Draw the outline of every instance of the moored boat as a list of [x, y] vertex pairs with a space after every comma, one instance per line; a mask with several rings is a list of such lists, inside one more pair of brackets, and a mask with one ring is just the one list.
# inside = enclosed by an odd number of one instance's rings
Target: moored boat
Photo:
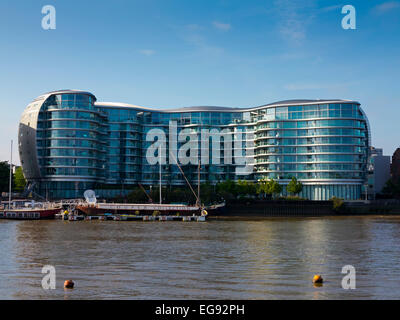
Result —
[[12, 161], [12, 150], [13, 142], [11, 139], [11, 147], [9, 167], [10, 168], [8, 200], [7, 204], [1, 204], [0, 215], [0, 219], [17, 219], [26, 220], [49, 219], [54, 219], [56, 214], [60, 212], [61, 206], [54, 205], [50, 203], [46, 202], [40, 203], [36, 203], [33, 200], [29, 201], [12, 201], [12, 170], [13, 166]]
[[217, 213], [224, 209], [226, 203], [223, 203], [206, 207], [200, 208], [196, 205], [172, 204], [138, 204], [130, 203], [132, 204], [118, 203], [87, 203], [82, 203], [76, 206], [77, 210], [89, 216], [111, 214], [124, 214], [147, 215], [177, 215], [184, 216], [201, 215], [205, 215], [209, 214], [212, 215]]
[[50, 219], [54, 219], [56, 214], [60, 212], [61, 208], [22, 208], [20, 209], [8, 209], [0, 211], [0, 219], [6, 219], [27, 220]]
[[77, 205], [76, 209], [88, 215], [103, 215], [107, 213], [117, 214], [156, 215], [177, 215], [175, 214], [184, 215], [201, 214], [199, 207], [195, 206], [172, 204], [134, 204], [112, 203], [82, 203], [84, 204]]
[[178, 167], [186, 181], [189, 187], [196, 199], [196, 205], [174, 204], [161, 204], [162, 193], [161, 157], [159, 162], [160, 168], [159, 178], [160, 178], [159, 184], [160, 200], [159, 204], [154, 203], [153, 200], [145, 190], [141, 184], [138, 184], [149, 199], [150, 203], [143, 204], [128, 203], [130, 204], [120, 203], [101, 203], [97, 202], [96, 193], [92, 190], [85, 190], [84, 195], [86, 202], [78, 204], [76, 207], [77, 210], [89, 216], [111, 214], [130, 214], [146, 216], [161, 216], [166, 215], [189, 216], [200, 216], [204, 217], [211, 213], [215, 213], [220, 211], [225, 207], [225, 203], [226, 202], [206, 207], [200, 203], [200, 160], [198, 166], [198, 190], [196, 194], [186, 177], [182, 169], [174, 157], [173, 157]]

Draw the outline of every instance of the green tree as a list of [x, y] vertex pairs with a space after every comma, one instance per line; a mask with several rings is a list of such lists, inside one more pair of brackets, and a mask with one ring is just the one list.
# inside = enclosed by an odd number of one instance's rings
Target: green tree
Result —
[[9, 166], [8, 162], [3, 161], [1, 162], [0, 163], [0, 192], [8, 192], [9, 188]]
[[257, 188], [255, 184], [251, 182], [240, 180], [239, 180], [236, 185], [236, 190], [238, 195], [244, 197], [252, 197], [257, 194]]
[[208, 182], [201, 184], [200, 191], [200, 197], [201, 202], [205, 204], [209, 204], [214, 203], [219, 201], [219, 197], [217, 193], [215, 192], [216, 186], [212, 185]]
[[259, 194], [262, 194], [267, 195], [273, 198], [282, 192], [282, 186], [276, 181], [273, 179], [269, 179], [271, 180], [263, 179], [265, 180], [260, 180], [257, 189]]
[[22, 167], [17, 167], [13, 176], [13, 178], [14, 190], [17, 192], [21, 192], [24, 190], [26, 183], [26, 181], [23, 174]]
[[300, 193], [301, 192], [303, 187], [301, 182], [300, 182], [295, 178], [297, 177], [292, 177], [292, 178], [288, 185], [287, 184], [287, 189], [288, 193], [293, 194], [291, 195], [296, 195]]
[[282, 192], [282, 187], [278, 182], [273, 179], [271, 179], [270, 182], [270, 193], [272, 196], [274, 198]]
[[216, 190], [218, 194], [222, 196], [225, 200], [235, 199], [237, 195], [237, 190], [235, 182], [231, 180], [225, 180], [227, 181], [219, 182], [216, 186]]
[[144, 191], [139, 188], [140, 187], [136, 187], [127, 195], [125, 200], [129, 203], [145, 203], [149, 202], [149, 200]]
[[269, 180], [265, 179], [262, 179], [261, 181], [260, 179], [257, 185], [257, 193], [263, 197], [264, 198], [267, 196], [265, 195], [270, 195], [269, 190], [270, 190], [269, 185]]
[[383, 189], [382, 188], [382, 193], [388, 197], [393, 198], [400, 198], [400, 185], [399, 183], [394, 181], [391, 179], [389, 179], [386, 183]]
[[343, 209], [344, 205], [344, 200], [340, 198], [338, 198], [334, 196], [334, 197], [331, 198], [333, 209], [334, 211], [339, 212]]

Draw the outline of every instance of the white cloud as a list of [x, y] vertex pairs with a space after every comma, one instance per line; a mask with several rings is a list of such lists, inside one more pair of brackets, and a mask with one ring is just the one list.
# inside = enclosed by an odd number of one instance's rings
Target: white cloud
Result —
[[320, 9], [323, 12], [328, 12], [337, 10], [343, 7], [343, 5], [334, 5], [332, 6], [324, 7]]
[[227, 31], [231, 29], [231, 25], [227, 23], [225, 23], [214, 21], [213, 23], [214, 27], [222, 31]]
[[190, 30], [195, 31], [202, 30], [203, 28], [203, 27], [197, 24], [189, 24], [185, 26], [187, 27], [186, 28]]
[[150, 56], [156, 53], [156, 51], [155, 50], [147, 49], [143, 49], [138, 51], [140, 52], [138, 53], [144, 54], [142, 55]]
[[291, 19], [286, 21], [286, 23], [281, 26], [280, 29], [281, 34], [286, 38], [295, 43], [298, 44], [303, 40], [306, 38], [306, 32], [305, 28], [302, 27], [300, 20]]
[[299, 52], [287, 52], [279, 55], [279, 59], [280, 58], [284, 60], [298, 60], [307, 58], [307, 55], [303, 53]]
[[293, 84], [288, 84], [284, 85], [284, 89], [292, 91], [307, 90], [323, 89], [321, 88], [325, 87], [319, 84], [311, 83], [291, 83]]
[[[224, 49], [210, 42], [210, 40], [205, 36], [205, 32], [210, 30], [210, 25], [206, 26], [194, 23], [174, 27], [175, 29], [181, 39], [194, 50], [191, 53], [209, 58], [212, 57], [216, 57], [220, 56], [224, 53]], [[225, 25], [225, 29], [227, 28]]]
[[307, 27], [313, 19], [314, 17], [316, 5], [314, 0], [310, 0], [306, 1], [302, 0], [275, 0], [273, 8], [275, 14], [279, 19], [278, 31], [284, 39], [290, 43], [297, 45], [301, 44], [306, 39]]
[[400, 2], [396, 1], [388, 1], [374, 7], [374, 12], [381, 14], [385, 13], [393, 9], [396, 9], [400, 7]]
[[288, 84], [284, 85], [284, 89], [291, 91], [315, 90], [328, 89], [334, 89], [345, 88], [357, 84], [354, 82], [350, 82], [348, 83], [325, 83], [327, 84], [319, 83], [296, 83]]
[[212, 55], [216, 56], [222, 54], [224, 50], [223, 49], [223, 48], [208, 44], [204, 36], [197, 34], [191, 34], [185, 37], [184, 36], [185, 41], [194, 46], [199, 50], [199, 52], [203, 53], [207, 55]]

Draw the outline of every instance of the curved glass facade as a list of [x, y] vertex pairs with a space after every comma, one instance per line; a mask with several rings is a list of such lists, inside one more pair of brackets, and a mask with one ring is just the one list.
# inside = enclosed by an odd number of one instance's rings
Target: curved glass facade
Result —
[[[64, 90], [41, 96], [29, 105], [21, 118], [20, 131], [20, 154], [24, 173], [28, 180], [37, 182], [39, 192], [54, 198], [67, 198], [82, 197], [82, 192], [88, 188], [93, 188], [102, 196], [114, 196], [121, 193], [130, 185], [138, 184], [157, 185], [159, 180], [159, 165], [150, 164], [145, 154], [155, 141], [147, 139], [151, 130], [157, 129], [165, 134], [162, 150], [167, 154], [171, 151], [173, 138], [178, 151], [190, 141], [193, 155], [201, 159], [201, 182], [215, 183], [225, 180], [244, 180], [275, 179], [284, 186], [295, 176], [304, 184], [301, 196], [311, 199], [325, 200], [335, 196], [346, 199], [358, 199], [362, 197], [362, 190], [366, 175], [369, 141], [368, 121], [358, 102], [343, 100], [310, 100], [286, 101], [248, 109], [215, 107], [195, 107], [172, 110], [158, 110], [117, 103], [99, 103], [91, 93], [78, 91]], [[185, 181], [179, 169], [169, 157], [162, 164], [162, 184], [173, 185], [186, 185]], [[187, 178], [197, 184], [197, 162], [181, 166]], [[252, 164], [251, 170], [238, 175], [239, 157]], [[202, 134], [206, 132], [218, 132], [218, 139]], [[174, 132], [171, 128], [172, 123], [175, 127]]]
[[109, 107], [111, 108], [100, 108], [107, 116], [107, 128], [108, 132], [107, 143], [107, 161], [108, 165], [107, 176], [107, 183], [112, 184], [136, 184], [141, 181], [141, 153], [142, 129], [138, 120], [138, 112], [133, 110]]
[[38, 125], [37, 129], [40, 133], [37, 138], [39, 164], [41, 168], [41, 174], [44, 178], [65, 179], [102, 181], [105, 177], [106, 149], [104, 138], [105, 117], [100, 115], [94, 108], [95, 97], [87, 94], [75, 93], [69, 94], [59, 94], [51, 95], [44, 103], [39, 113]]
[[293, 177], [301, 180], [304, 186], [302, 196], [313, 199], [330, 199], [333, 195], [345, 199], [360, 199], [362, 190], [362, 184], [365, 179], [369, 143], [367, 121], [358, 103], [336, 103], [322, 104], [314, 103], [310, 105], [282, 106], [257, 110], [257, 119], [255, 141], [255, 150], [256, 174], [257, 178], [272, 178], [287, 183]]
[[[60, 197], [63, 193], [65, 198], [81, 197], [81, 190], [91, 186], [95, 182], [104, 182], [106, 173], [106, 155], [107, 149], [105, 136], [106, 116], [96, 111], [94, 104], [96, 99], [91, 93], [75, 92], [60, 93], [48, 95], [41, 105], [37, 115], [36, 132], [36, 140], [37, 158], [40, 174], [38, 192], [49, 197]], [[21, 163], [25, 157], [24, 150], [20, 146]], [[20, 141], [23, 139], [20, 133]]]

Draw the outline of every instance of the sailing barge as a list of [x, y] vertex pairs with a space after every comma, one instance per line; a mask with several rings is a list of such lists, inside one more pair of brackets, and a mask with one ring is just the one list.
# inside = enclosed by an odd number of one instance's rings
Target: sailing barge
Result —
[[184, 216], [201, 215], [214, 214], [223, 209], [226, 203], [201, 208], [195, 205], [171, 204], [134, 204], [112, 203], [94, 203], [86, 202], [76, 206], [77, 210], [89, 216], [109, 214], [124, 214], [147, 215], [179, 215]]
[[198, 164], [198, 190], [196, 194], [177, 161], [175, 157], [171, 154], [190, 189], [196, 198], [196, 205], [172, 204], [161, 204], [162, 194], [161, 155], [160, 151], [159, 172], [159, 181], [160, 203], [156, 204], [140, 183], [139, 186], [149, 199], [150, 203], [146, 204], [141, 204], [105, 203], [98, 203], [96, 197], [94, 190], [86, 190], [84, 194], [87, 203], [80, 204], [76, 206], [76, 210], [80, 211], [88, 216], [110, 214], [131, 214], [147, 216], [148, 215], [168, 215], [191, 216], [206, 216], [210, 213], [215, 213], [221, 210], [225, 207], [225, 203], [206, 207], [201, 205], [200, 196], [200, 160]]
[[146, 215], [159, 214], [174, 215], [178, 214], [183, 215], [198, 215], [201, 213], [199, 207], [195, 206], [180, 205], [166, 204], [133, 204], [111, 203], [82, 203], [84, 204], [76, 205], [76, 209], [89, 216], [94, 215], [103, 215], [107, 213], [116, 214], [129, 214]]

